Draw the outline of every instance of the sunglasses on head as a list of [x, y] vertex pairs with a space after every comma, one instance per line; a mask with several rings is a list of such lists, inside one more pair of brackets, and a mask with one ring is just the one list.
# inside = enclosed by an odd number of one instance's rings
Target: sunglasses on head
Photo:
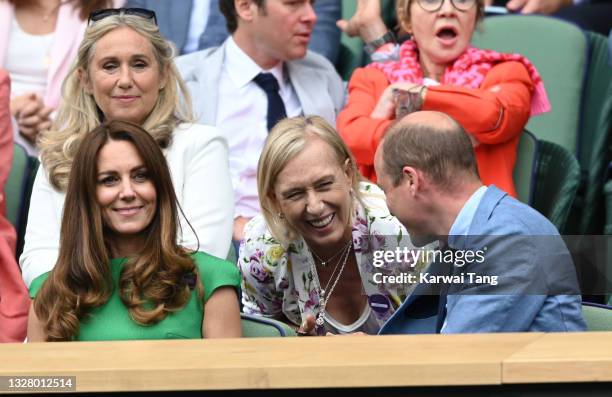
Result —
[[111, 8], [109, 9], [102, 9], [96, 10], [90, 13], [88, 20], [88, 27], [92, 22], [96, 22], [113, 15], [132, 15], [141, 17], [145, 19], [152, 19], [157, 27], [156, 15], [154, 11], [142, 8]]

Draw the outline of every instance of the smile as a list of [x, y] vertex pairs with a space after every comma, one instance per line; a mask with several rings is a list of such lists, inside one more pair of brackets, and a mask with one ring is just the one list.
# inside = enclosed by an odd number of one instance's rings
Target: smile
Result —
[[113, 99], [123, 102], [130, 102], [135, 100], [139, 98], [138, 96], [114, 96]]
[[135, 214], [139, 212], [145, 206], [136, 206], [134, 207], [118, 208], [114, 208], [113, 211], [117, 212], [121, 215], [126, 216], [130, 216]]
[[323, 228], [329, 225], [333, 220], [335, 216], [335, 212], [331, 214], [322, 218], [310, 220], [307, 221], [307, 223], [316, 228]]

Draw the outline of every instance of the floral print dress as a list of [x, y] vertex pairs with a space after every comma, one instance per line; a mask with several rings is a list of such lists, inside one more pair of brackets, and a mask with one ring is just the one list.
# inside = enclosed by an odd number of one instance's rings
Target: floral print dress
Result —
[[[296, 325], [300, 325], [308, 314], [315, 316], [319, 313], [319, 297], [320, 289], [317, 276], [313, 272], [313, 258], [305, 241], [301, 237], [284, 246], [270, 234], [263, 217], [259, 214], [245, 226], [245, 238], [241, 244], [238, 263], [242, 278], [242, 295], [243, 309], [245, 313], [277, 318], [284, 316]], [[364, 292], [368, 297], [368, 303], [380, 327], [393, 313], [403, 299], [415, 286], [404, 282], [396, 283], [382, 283], [382, 276], [397, 276], [403, 274], [415, 274], [422, 271], [428, 264], [421, 261], [416, 263], [404, 260], [400, 262], [393, 260], [381, 264], [373, 259], [375, 251], [394, 251], [398, 248], [412, 250], [416, 250], [406, 230], [396, 218], [391, 215], [386, 205], [384, 194], [377, 186], [363, 181], [360, 185], [362, 200], [355, 200], [352, 233], [354, 250]]]

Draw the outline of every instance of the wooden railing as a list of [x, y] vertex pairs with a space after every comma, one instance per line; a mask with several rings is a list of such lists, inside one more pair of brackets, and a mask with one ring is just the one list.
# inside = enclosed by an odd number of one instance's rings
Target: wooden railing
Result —
[[190, 390], [286, 389], [489, 385], [572, 382], [612, 382], [612, 332], [552, 334], [538, 333], [504, 334], [371, 336], [364, 336], [196, 340], [8, 344], [0, 345], [0, 376], [26, 377], [31, 376], [76, 376], [76, 392]]

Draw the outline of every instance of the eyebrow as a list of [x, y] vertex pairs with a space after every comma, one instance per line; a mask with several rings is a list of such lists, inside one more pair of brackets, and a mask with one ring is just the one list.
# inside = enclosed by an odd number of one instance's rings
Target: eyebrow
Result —
[[[130, 173], [131, 173], [142, 170], [147, 170], [147, 169], [146, 165], [142, 164], [132, 168], [131, 170], [130, 168]], [[98, 172], [98, 176], [107, 174], [109, 175], [116, 174], [118, 173], [114, 170], [105, 170]]]
[[[281, 195], [284, 199], [293, 194], [300, 192], [304, 190], [301, 186], [296, 188], [289, 188], [288, 190], [282, 191], [281, 190]], [[321, 177], [315, 180], [313, 183], [315, 186], [321, 183], [326, 182], [327, 182], [329, 178], [333, 183], [335, 181], [335, 177], [333, 174], [329, 174]]]
[[[134, 54], [130, 56], [130, 59], [138, 59], [140, 58], [149, 59], [152, 57], [149, 55], [138, 53], [139, 54]], [[119, 58], [118, 56], [114, 55], [110, 55], [100, 59], [100, 63], [101, 62], [109, 60], [115, 60]]]

